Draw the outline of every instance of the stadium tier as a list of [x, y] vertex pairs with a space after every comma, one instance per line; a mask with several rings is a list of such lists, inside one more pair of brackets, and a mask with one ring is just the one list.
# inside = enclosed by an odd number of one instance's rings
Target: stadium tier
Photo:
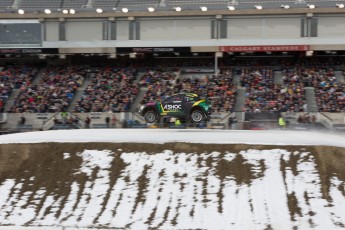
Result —
[[[253, 68], [243, 67], [229, 68], [222, 68], [218, 75], [183, 72], [181, 68], [169, 70], [150, 68], [146, 70], [142, 68], [137, 69], [120, 67], [116, 66], [92, 67], [92, 73], [88, 73], [90, 66], [80, 65], [68, 66], [64, 65], [54, 66], [48, 66], [43, 69], [36, 65], [24, 65], [19, 64], [3, 66], [0, 73], [1, 79], [1, 90], [2, 108], [3, 112], [18, 113], [24, 112], [33, 113], [60, 112], [66, 111], [83, 112], [123, 112], [134, 111], [134, 102], [139, 100], [140, 104], [155, 100], [162, 100], [166, 97], [178, 92], [193, 92], [207, 97], [211, 100], [213, 112], [239, 112], [243, 111], [253, 113], [292, 112], [345, 112], [344, 73], [339, 71], [340, 78], [335, 77], [335, 71], [329, 68], [308, 67], [286, 68], [282, 71], [273, 71], [280, 67], [257, 67]], [[245, 100], [243, 106], [236, 111], [235, 104], [240, 104], [241, 97]], [[307, 89], [311, 89], [316, 98], [308, 98]], [[12, 102], [8, 102], [12, 95], [17, 95]], [[308, 108], [309, 103], [313, 103], [317, 106]], [[197, 70], [202, 70], [202, 67], [193, 67]], [[242, 95], [239, 89], [245, 89]], [[242, 72], [238, 76], [236, 72]], [[139, 91], [143, 92], [139, 96]], [[4, 108], [9, 108], [6, 112]]]
[[314, 5], [321, 8], [328, 7], [334, 7], [337, 5], [343, 4], [343, 1], [337, 0], [324, 1], [320, 0], [241, 0], [150, 0], [146, 1], [132, 0], [96, 0], [92, 1], [84, 0], [52, 0], [48, 1], [40, 0], [23, 0], [19, 1], [7, 0], [0, 1], [0, 10], [22, 9], [29, 10], [52, 9], [50, 10], [65, 9], [94, 9], [99, 8], [112, 9], [118, 7], [131, 7], [137, 10], [145, 10], [149, 7], [155, 7], [161, 10], [168, 10], [177, 7], [181, 7], [185, 10], [191, 10], [200, 9], [200, 7], [207, 7], [210, 9], [227, 9], [227, 7], [232, 6], [238, 9], [252, 9], [257, 6], [261, 6], [268, 9], [285, 7], [285, 9], [292, 8], [304, 8], [310, 5]]
[[13, 0], [2, 0], [4, 1], [0, 1], [0, 11], [4, 11], [4, 10], [12, 8]]
[[116, 1], [112, 0], [95, 0], [93, 6], [96, 8], [112, 8], [117, 7], [119, 0]]
[[37, 10], [38, 9], [60, 9], [62, 6], [62, 0], [55, 0], [51, 1], [39, 0], [23, 0], [25, 1], [21, 1], [19, 7], [23, 9]]
[[62, 8], [69, 8], [76, 9], [85, 8], [88, 1], [89, 0], [64, 0], [62, 6]]

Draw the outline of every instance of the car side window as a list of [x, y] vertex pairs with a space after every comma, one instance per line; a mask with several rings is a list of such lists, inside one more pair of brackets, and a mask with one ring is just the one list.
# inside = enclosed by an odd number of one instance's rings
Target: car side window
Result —
[[174, 103], [178, 103], [182, 101], [181, 100], [180, 96], [176, 95], [174, 96], [171, 97], [166, 99], [166, 101], [165, 99], [163, 103], [166, 104]]
[[163, 103], [165, 104], [170, 103], [172, 103], [173, 99], [174, 98], [170, 97], [166, 99], [165, 99]]
[[185, 96], [184, 99], [185, 102], [193, 102], [197, 101], [197, 98], [195, 97]]
[[180, 103], [181, 101], [181, 97], [178, 95], [176, 95], [172, 97], [172, 103]]
[[170, 98], [166, 98], [168, 99], [164, 100], [163, 104], [164, 102], [164, 104], [171, 103], [172, 99]]

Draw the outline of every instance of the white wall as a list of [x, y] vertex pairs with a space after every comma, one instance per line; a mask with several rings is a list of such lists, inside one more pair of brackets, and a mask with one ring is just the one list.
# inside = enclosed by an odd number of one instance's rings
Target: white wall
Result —
[[345, 17], [321, 17], [319, 18], [318, 19], [318, 25], [319, 23], [318, 30], [318, 37], [340, 38], [344, 38], [345, 41]]
[[175, 40], [194, 39], [203, 40], [210, 39], [211, 23], [209, 19], [164, 19], [160, 20], [140, 20], [141, 26], [141, 40], [168, 40], [166, 39]]
[[148, 21], [144, 20], [140, 22], [141, 24], [141, 40], [164, 40], [174, 38], [176, 33], [176, 29], [174, 24], [174, 20], [150, 20]]
[[117, 36], [117, 40], [129, 40], [129, 21], [117, 21], [116, 23], [117, 33], [116, 31]]
[[84, 41], [97, 40], [101, 40], [103, 39], [103, 35], [102, 33], [103, 29], [103, 25], [101, 21], [83, 21], [85, 22], [79, 21], [66, 21], [66, 40], [69, 41]]
[[211, 38], [211, 23], [209, 19], [199, 19], [195, 20], [176, 20], [175, 22], [176, 34], [176, 39], [189, 39], [206, 40]]
[[299, 18], [265, 18], [263, 24], [264, 24], [263, 37], [268, 38], [299, 38], [301, 34], [301, 19]]
[[58, 41], [59, 39], [59, 22], [55, 21], [51, 21], [53, 22], [46, 21], [48, 22], [45, 22], [45, 29], [46, 41]]
[[282, 16], [242, 16], [227, 16], [222, 18], [227, 21], [227, 28], [228, 38], [224, 39], [211, 39], [211, 18], [208, 16], [203, 17], [175, 18], [136, 18], [134, 19], [141, 22], [140, 29], [141, 29], [140, 40], [129, 40], [129, 19], [116, 19], [117, 29], [117, 40], [109, 41], [102, 40], [102, 31], [103, 29], [102, 20], [96, 21], [78, 19], [78, 21], [66, 21], [66, 35], [67, 41], [58, 42], [58, 21], [46, 21], [46, 35], [47, 41], [43, 41], [43, 47], [49, 48], [52, 47], [70, 47], [74, 48], [83, 47], [148, 47], [161, 46], [165, 47], [176, 46], [213, 46], [248, 45], [293, 45], [297, 44], [314, 45], [345, 45], [345, 16], [318, 16], [318, 37], [314, 37], [310, 38], [300, 37], [301, 29], [301, 18], [306, 15], [286, 15]]
[[263, 35], [263, 19], [256, 18], [252, 18], [248, 19], [244, 18], [242, 19], [229, 19], [228, 22], [228, 29], [227, 34], [228, 32], [228, 38], [261, 38]]
[[228, 37], [229, 39], [233, 38], [237, 39], [264, 38], [270, 39], [275, 38], [296, 38], [300, 37], [300, 18], [262, 18], [259, 17], [255, 18], [244, 18], [228, 19]]

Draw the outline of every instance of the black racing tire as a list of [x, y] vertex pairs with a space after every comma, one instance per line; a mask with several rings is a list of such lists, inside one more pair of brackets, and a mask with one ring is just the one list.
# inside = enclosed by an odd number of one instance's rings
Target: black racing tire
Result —
[[190, 118], [193, 123], [199, 123], [204, 120], [204, 114], [201, 110], [197, 109], [195, 110], [193, 110], [191, 114]]
[[153, 123], [158, 120], [158, 116], [156, 112], [152, 110], [149, 110], [144, 113], [144, 118], [147, 123]]

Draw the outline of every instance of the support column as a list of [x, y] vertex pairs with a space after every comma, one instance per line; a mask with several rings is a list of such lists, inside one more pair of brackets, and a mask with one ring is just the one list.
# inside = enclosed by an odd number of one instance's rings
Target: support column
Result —
[[218, 76], [219, 69], [218, 66], [218, 58], [223, 57], [223, 53], [221, 52], [215, 52], [215, 64], [214, 66], [215, 76]]

